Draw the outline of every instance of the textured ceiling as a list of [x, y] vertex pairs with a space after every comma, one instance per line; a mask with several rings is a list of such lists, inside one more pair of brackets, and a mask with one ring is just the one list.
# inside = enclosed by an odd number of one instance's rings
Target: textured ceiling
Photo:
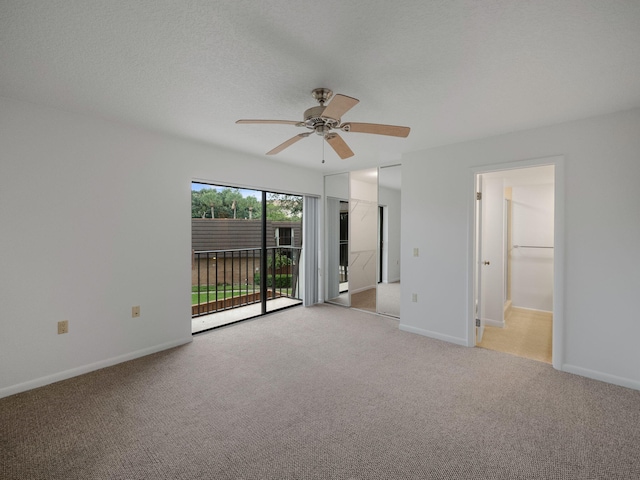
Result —
[[327, 146], [322, 164], [322, 140], [314, 134], [267, 161], [284, 161], [329, 172], [396, 163], [405, 152], [581, 118], [640, 106], [640, 1], [594, 0], [466, 0], [416, 1], [328, 0], [313, 3], [299, 0], [249, 1], [135, 0], [1, 0], [0, 5], [0, 95], [118, 120], [259, 155], [301, 131], [286, 125], [235, 125], [238, 118], [301, 119], [304, 109], [316, 105], [309, 91], [320, 86], [361, 100], [342, 120], [407, 125], [413, 129], [407, 140], [354, 133], [342, 134], [356, 155], [343, 161]]

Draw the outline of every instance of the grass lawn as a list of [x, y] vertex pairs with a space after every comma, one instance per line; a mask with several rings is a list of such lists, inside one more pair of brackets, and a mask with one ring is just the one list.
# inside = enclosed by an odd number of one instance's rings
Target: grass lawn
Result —
[[[235, 286], [232, 293], [231, 286], [227, 286], [226, 292], [222, 287], [218, 287], [217, 294], [217, 299], [220, 300], [234, 296], [244, 295], [248, 293], [253, 293], [253, 290], [249, 290]], [[206, 287], [201, 287], [200, 296], [200, 303], [207, 303], [207, 292]], [[192, 289], [192, 305], [198, 304], [198, 297], [197, 288], [195, 285]], [[216, 289], [212, 287], [209, 290], [209, 301], [216, 301]], [[259, 289], [258, 285], [255, 291], [259, 293]]]
[[[198, 286], [192, 286], [192, 305], [216, 300], [216, 289], [217, 287], [217, 299], [221, 300], [225, 298], [235, 297], [248, 294], [256, 293], [260, 293], [260, 285], [256, 284], [254, 289], [251, 285], [248, 290], [246, 284], [241, 286], [237, 285], [233, 286], [233, 293], [231, 284], [226, 286], [226, 292], [224, 286], [220, 285], [216, 287], [214, 285], [208, 286], [204, 285], [200, 286], [200, 302], [198, 302]], [[291, 296], [292, 290], [291, 288], [276, 288], [276, 290], [280, 295], [287, 296]], [[209, 294], [209, 298], [207, 301], [207, 288]]]

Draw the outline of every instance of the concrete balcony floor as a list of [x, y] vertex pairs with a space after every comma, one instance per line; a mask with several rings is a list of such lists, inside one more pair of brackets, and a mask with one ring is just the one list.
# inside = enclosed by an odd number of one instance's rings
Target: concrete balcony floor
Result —
[[[192, 318], [192, 332], [193, 334], [239, 321], [250, 318], [261, 316], [261, 303], [256, 303], [250, 305], [223, 310], [212, 314], [198, 316]], [[267, 300], [267, 312], [275, 311], [284, 308], [296, 305], [301, 305], [302, 301], [298, 299], [281, 297]]]

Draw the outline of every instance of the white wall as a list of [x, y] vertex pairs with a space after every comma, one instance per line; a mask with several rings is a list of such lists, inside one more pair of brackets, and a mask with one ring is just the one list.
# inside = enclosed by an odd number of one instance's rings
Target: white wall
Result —
[[341, 173], [339, 174], [327, 175], [325, 178], [324, 191], [325, 197], [331, 197], [347, 201], [349, 197], [349, 173]]
[[[554, 246], [554, 185], [524, 185], [512, 187], [512, 236], [514, 245], [525, 246]], [[544, 311], [553, 311], [553, 276], [554, 250], [546, 248], [514, 248], [511, 253], [512, 273], [512, 303], [514, 307], [518, 307]]]
[[[278, 169], [278, 164], [112, 122], [0, 98], [0, 326], [0, 397], [190, 341], [190, 183], [194, 179], [295, 193], [322, 195], [322, 175], [289, 166]], [[69, 320], [69, 334], [57, 335], [57, 321]], [[131, 306], [141, 305], [141, 318], [131, 319]]]
[[401, 268], [400, 259], [401, 246], [400, 242], [401, 236], [401, 195], [399, 190], [381, 187], [379, 190], [379, 204], [385, 206], [385, 216], [384, 221], [386, 225], [385, 231], [387, 236], [384, 239], [385, 250], [383, 260], [387, 267], [386, 275], [383, 277], [383, 281], [388, 283], [400, 281]]
[[[555, 260], [564, 273], [563, 298], [554, 299], [561, 313], [560, 358], [554, 357], [554, 366], [579, 374], [640, 389], [640, 321], [637, 314], [636, 298], [640, 288], [638, 240], [640, 236], [640, 108], [609, 115], [412, 153], [403, 158], [402, 219], [402, 243], [403, 287], [401, 328], [407, 330], [465, 345], [473, 345], [470, 311], [471, 285], [469, 275], [471, 244], [473, 172], [482, 166], [503, 165], [518, 161], [560, 155], [564, 156], [563, 176], [556, 168], [556, 181], [565, 196], [555, 201], [564, 207], [564, 258]], [[418, 293], [418, 303], [411, 303], [411, 292]], [[420, 248], [420, 257], [412, 257], [413, 247]]]

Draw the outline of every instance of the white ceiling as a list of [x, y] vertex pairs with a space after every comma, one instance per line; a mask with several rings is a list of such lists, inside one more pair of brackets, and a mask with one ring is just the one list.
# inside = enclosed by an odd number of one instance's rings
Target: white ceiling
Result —
[[412, 130], [407, 140], [354, 133], [342, 134], [356, 155], [343, 161], [327, 146], [322, 164], [322, 140], [313, 134], [271, 159], [331, 172], [398, 163], [401, 153], [581, 118], [640, 106], [640, 0], [350, 0], [314, 2], [295, 0], [214, 0], [1, 0], [0, 5], [0, 95], [116, 120], [260, 155], [301, 131], [289, 125], [235, 125], [239, 118], [301, 119], [303, 110], [316, 104], [309, 91], [322, 86], [361, 100], [342, 120], [411, 126]]

